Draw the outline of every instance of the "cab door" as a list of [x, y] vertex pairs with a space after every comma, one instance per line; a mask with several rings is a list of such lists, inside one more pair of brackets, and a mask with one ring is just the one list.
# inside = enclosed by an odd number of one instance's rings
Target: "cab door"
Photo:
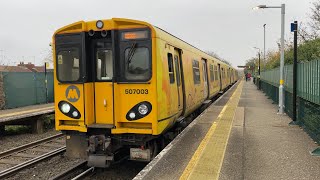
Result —
[[101, 41], [101, 39], [94, 42], [94, 49], [93, 53], [94, 57], [94, 72], [93, 76], [94, 82], [94, 101], [95, 123], [93, 126], [104, 128], [112, 128], [114, 124], [114, 97], [113, 68], [113, 54], [111, 41]]
[[181, 77], [181, 68], [180, 66], [181, 62], [180, 64], [181, 59], [180, 54], [177, 48], [176, 50], [175, 48], [174, 53], [174, 62], [175, 66], [176, 80], [177, 90], [178, 94], [177, 98], [178, 104], [178, 109], [179, 111], [183, 109], [183, 93]]

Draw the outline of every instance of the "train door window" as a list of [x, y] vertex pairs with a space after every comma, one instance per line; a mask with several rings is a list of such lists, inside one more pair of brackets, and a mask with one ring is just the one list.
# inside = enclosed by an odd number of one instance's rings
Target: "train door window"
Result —
[[210, 81], [214, 81], [214, 72], [213, 65], [210, 65]]
[[113, 76], [113, 66], [112, 55], [112, 51], [107, 49], [99, 49], [101, 50], [97, 50], [96, 56], [97, 68], [97, 79], [100, 80], [111, 80]]
[[175, 62], [176, 72], [177, 86], [179, 87], [181, 83], [180, 80], [180, 73], [179, 64], [178, 57], [176, 54], [174, 57]]
[[173, 57], [171, 53], [168, 53], [168, 68], [169, 74], [170, 84], [173, 84], [175, 82], [174, 73], [173, 61]]
[[193, 70], [194, 84], [200, 84], [200, 77], [199, 62], [197, 60], [193, 60]]
[[215, 80], [218, 80], [218, 68], [215, 64], [214, 69], [214, 74]]

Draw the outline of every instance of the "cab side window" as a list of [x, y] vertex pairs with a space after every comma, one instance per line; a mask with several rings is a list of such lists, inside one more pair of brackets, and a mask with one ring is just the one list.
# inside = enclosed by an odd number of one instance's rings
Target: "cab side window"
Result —
[[175, 82], [174, 71], [173, 61], [173, 57], [171, 53], [169, 53], [167, 54], [168, 60], [168, 68], [169, 74], [170, 84], [173, 84]]

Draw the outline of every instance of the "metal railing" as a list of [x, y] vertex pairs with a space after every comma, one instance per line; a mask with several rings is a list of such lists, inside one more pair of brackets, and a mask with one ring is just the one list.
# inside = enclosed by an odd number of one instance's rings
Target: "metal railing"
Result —
[[[299, 125], [303, 126], [308, 133], [317, 141], [320, 142], [320, 60], [315, 60], [310, 62], [302, 63], [298, 64], [297, 97], [298, 95], [297, 104], [297, 121]], [[270, 98], [276, 103], [278, 103], [278, 98], [279, 74], [279, 67], [268, 71], [261, 72], [260, 86], [262, 91]], [[293, 65], [287, 65], [284, 69], [285, 77], [285, 111], [292, 119], [293, 105], [293, 97], [292, 93], [293, 87]]]

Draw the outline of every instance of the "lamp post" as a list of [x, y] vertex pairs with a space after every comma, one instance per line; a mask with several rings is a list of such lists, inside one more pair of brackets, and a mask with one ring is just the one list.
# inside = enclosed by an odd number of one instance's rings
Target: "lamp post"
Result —
[[279, 85], [280, 83], [279, 90], [279, 114], [283, 114], [284, 112], [284, 85], [283, 87], [284, 81], [284, 73], [283, 75], [284, 69], [284, 34], [285, 8], [285, 4], [281, 4], [281, 6], [272, 6], [260, 5], [255, 8], [257, 9], [274, 8], [280, 8], [281, 10], [281, 48], [280, 55], [281, 53], [280, 60], [280, 76]]
[[257, 76], [256, 80], [258, 87], [259, 91], [260, 89], [260, 71], [261, 67], [260, 63], [261, 59], [261, 53], [260, 48], [254, 47], [254, 48], [258, 50], [258, 78]]
[[258, 74], [260, 77], [260, 67], [261, 69], [260, 62], [261, 56], [261, 52], [260, 48], [256, 47], [252, 47], [258, 50]]
[[265, 32], [265, 28], [266, 24], [263, 25], [264, 31], [264, 49], [263, 56], [263, 60], [264, 70], [266, 67], [265, 68], [266, 65], [265, 52], [265, 41], [266, 37], [265, 34], [266, 36]]

